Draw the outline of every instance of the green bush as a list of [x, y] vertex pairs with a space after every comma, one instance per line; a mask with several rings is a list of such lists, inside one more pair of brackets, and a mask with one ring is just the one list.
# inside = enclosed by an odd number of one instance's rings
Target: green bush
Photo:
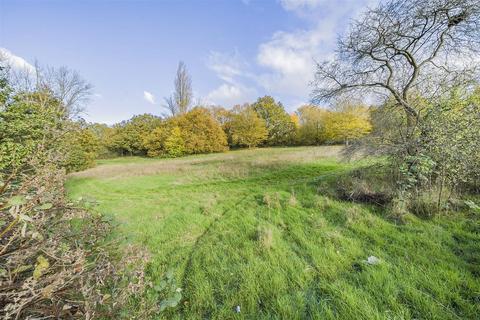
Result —
[[[87, 212], [82, 207], [80, 203], [67, 201], [64, 194], [65, 166], [73, 168], [86, 164], [93, 157], [84, 156], [96, 149], [88, 142], [91, 137], [88, 131], [78, 130], [79, 126], [67, 118], [63, 105], [48, 91], [17, 92], [6, 89], [8, 81], [0, 81], [0, 240], [2, 247], [0, 258], [0, 319], [38, 319], [55, 318], [64, 319], [107, 318], [111, 319], [118, 318], [121, 308], [126, 305], [132, 294], [139, 294], [146, 286], [141, 274], [144, 264], [138, 260], [130, 262], [117, 261], [112, 258], [113, 247], [105, 247], [105, 239], [111, 232], [111, 226], [102, 216]], [[129, 292], [124, 288], [129, 281], [134, 281], [135, 290]], [[136, 275], [134, 280], [128, 268]]]

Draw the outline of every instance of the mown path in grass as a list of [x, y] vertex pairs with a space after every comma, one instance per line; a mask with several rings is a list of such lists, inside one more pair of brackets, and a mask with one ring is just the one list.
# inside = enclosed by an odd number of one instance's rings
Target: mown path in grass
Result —
[[[162, 313], [160, 318], [175, 319], [475, 319], [480, 312], [479, 255], [480, 226], [478, 218], [461, 214], [444, 216], [425, 221], [410, 215], [406, 224], [397, 224], [378, 208], [335, 200], [318, 192], [317, 180], [328, 179], [334, 181], [335, 176], [365, 163], [344, 163], [337, 160], [338, 147], [313, 147], [309, 148], [280, 148], [236, 151], [223, 154], [196, 156], [179, 159], [147, 160], [138, 158], [106, 160], [99, 167], [75, 175], [68, 180], [67, 187], [71, 197], [92, 197], [100, 201], [97, 210], [113, 216], [120, 224], [119, 232], [131, 242], [145, 246], [153, 256], [149, 272], [155, 282], [159, 282], [168, 268], [174, 270], [176, 280], [184, 291], [181, 305]], [[377, 265], [369, 265], [364, 262], [372, 254], [382, 261]], [[235, 306], [240, 306], [241, 312], [235, 313]]]

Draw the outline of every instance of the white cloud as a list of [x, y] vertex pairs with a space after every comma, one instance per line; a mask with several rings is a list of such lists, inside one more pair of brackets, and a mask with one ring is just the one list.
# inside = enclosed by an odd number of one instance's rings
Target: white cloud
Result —
[[246, 87], [242, 85], [238, 84], [228, 84], [224, 83], [209, 93], [206, 98], [208, 104], [220, 105], [228, 107], [238, 104], [242, 104], [249, 101], [255, 99], [257, 95], [257, 91], [253, 88]]
[[24, 71], [30, 73], [34, 73], [35, 71], [35, 67], [22, 58], [13, 54], [12, 52], [5, 48], [0, 48], [0, 61], [5, 61], [8, 66], [9, 64], [9, 66], [17, 71]]
[[326, 1], [323, 0], [280, 0], [280, 2], [283, 8], [288, 11], [293, 11], [301, 9], [309, 9], [314, 8], [320, 5]]
[[232, 53], [224, 53], [215, 51], [211, 51], [209, 55], [207, 63], [207, 67], [214, 71], [219, 78], [226, 82], [231, 83], [236, 83], [235, 77], [247, 76], [246, 71], [248, 65], [237, 50]]
[[348, 25], [349, 19], [356, 17], [369, 5], [375, 4], [379, 0], [340, 0], [336, 1], [316, 0], [277, 0], [285, 11], [291, 12], [311, 27], [292, 31], [279, 30], [272, 35], [270, 39], [258, 45], [258, 49], [254, 61], [247, 62], [237, 50], [232, 53], [223, 53], [211, 51], [206, 65], [224, 82], [208, 94], [206, 100], [220, 104], [228, 105], [250, 101], [256, 98], [255, 93], [268, 94], [288, 103], [287, 107], [297, 106], [309, 100], [312, 89], [310, 85], [313, 79], [316, 68], [316, 61], [328, 60], [333, 57], [338, 34], [343, 32]]
[[264, 68], [264, 72], [257, 77], [258, 83], [270, 93], [276, 95], [288, 96], [295, 100], [307, 100], [312, 89], [309, 85], [313, 79], [316, 68], [315, 62], [332, 59], [336, 45], [337, 35], [345, 30], [349, 19], [358, 15], [367, 5], [377, 0], [341, 0], [337, 2], [330, 2], [322, 0], [281, 0], [282, 7], [288, 11], [294, 11], [302, 18], [312, 23], [312, 27], [308, 29], [291, 31], [278, 31], [273, 34], [270, 40], [259, 45], [256, 59], [258, 64]]
[[308, 84], [313, 80], [315, 69], [315, 61], [327, 58], [331, 55], [332, 48], [335, 41], [335, 24], [322, 22], [315, 29], [290, 32], [279, 31], [274, 34], [271, 40], [260, 45], [258, 50], [257, 59], [258, 64], [268, 70], [258, 77], [259, 83], [268, 90], [272, 92], [294, 95], [302, 99], [307, 98], [311, 89]]
[[215, 104], [229, 107], [238, 104], [244, 103], [256, 98], [257, 91], [253, 87], [245, 85], [245, 82], [251, 81], [251, 79], [255, 77], [249, 73], [249, 65], [237, 50], [232, 53], [226, 53], [211, 51], [207, 61], [207, 67], [213, 71], [224, 83], [209, 93], [205, 98], [207, 104]]
[[147, 91], [144, 91], [143, 94], [144, 99], [151, 104], [155, 104], [155, 98], [153, 94]]

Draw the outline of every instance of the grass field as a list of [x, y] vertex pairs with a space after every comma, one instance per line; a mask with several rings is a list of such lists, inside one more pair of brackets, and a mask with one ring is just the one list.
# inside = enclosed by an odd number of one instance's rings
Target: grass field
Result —
[[[159, 159], [125, 158], [101, 161], [98, 167], [73, 175], [66, 185], [71, 197], [94, 197], [99, 203], [97, 210], [112, 216], [120, 224], [118, 232], [131, 242], [147, 247], [152, 257], [149, 273], [155, 283], [159, 283], [170, 268], [184, 296], [176, 308], [167, 309], [160, 318], [173, 319], [480, 319], [480, 225], [478, 217], [457, 213], [427, 220], [408, 215], [405, 224], [397, 224], [384, 210], [366, 205], [343, 202], [321, 194], [317, 186], [320, 181], [334, 181], [338, 175], [367, 162], [344, 163], [338, 160], [339, 147], [300, 147], [234, 151], [222, 154], [194, 156], [177, 159]], [[381, 262], [372, 266], [364, 261], [370, 256], [376, 256]]]

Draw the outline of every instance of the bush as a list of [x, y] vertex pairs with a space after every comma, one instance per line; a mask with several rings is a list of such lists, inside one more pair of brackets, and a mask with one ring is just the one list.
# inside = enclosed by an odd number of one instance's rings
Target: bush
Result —
[[156, 116], [149, 114], [143, 114], [141, 115], [137, 115], [128, 120], [115, 125], [113, 127], [109, 141], [109, 149], [120, 155], [146, 155], [148, 151], [145, 149], [144, 140], [146, 136], [156, 128], [162, 125], [162, 119]]
[[[377, 166], [364, 167], [345, 174], [339, 177], [335, 177], [335, 180], [326, 183], [334, 183], [334, 194], [329, 194], [344, 200], [356, 202], [369, 203], [383, 206], [389, 203], [395, 195], [395, 183], [392, 179], [391, 170], [389, 167], [376, 165]], [[322, 190], [327, 190], [331, 188], [331, 186], [324, 186]]]
[[[388, 156], [396, 181], [395, 196], [408, 202], [407, 209], [422, 215], [431, 215], [447, 208], [453, 194], [464, 194], [478, 190], [480, 171], [480, 107], [480, 88], [473, 91], [455, 87], [442, 97], [433, 101], [417, 96], [410, 97], [419, 113], [414, 126], [407, 118], [405, 114], [392, 106], [396, 102], [389, 101], [383, 106], [372, 111], [373, 127], [373, 134], [363, 141], [367, 154], [384, 155]], [[436, 209], [432, 208], [435, 202]]]
[[[186, 113], [168, 120], [172, 125], [174, 127], [178, 127], [181, 133], [181, 138], [183, 139], [185, 148], [184, 149], [185, 154], [196, 154], [203, 153], [222, 152], [228, 150], [227, 140], [226, 136], [220, 125], [210, 114], [206, 109], [200, 108], [194, 108], [194, 109]], [[180, 138], [177, 138], [177, 145]]]
[[[118, 318], [119, 313], [132, 294], [140, 294], [146, 286], [141, 272], [144, 265], [143, 261], [117, 262], [110, 256], [113, 249], [105, 246], [105, 238], [110, 234], [111, 226], [103, 217], [86, 212], [80, 203], [70, 203], [64, 198], [65, 164], [70, 155], [71, 145], [65, 138], [77, 128], [65, 115], [63, 105], [47, 91], [41, 91], [16, 93], [12, 90], [4, 90], [8, 82], [0, 81], [0, 152], [0, 241], [1, 245], [0, 266], [0, 318], [7, 319], [58, 318], [65, 319]], [[132, 281], [134, 290], [129, 290], [119, 283]], [[128, 267], [138, 276], [134, 279], [129, 272]], [[81, 131], [77, 137], [82, 137]]]
[[97, 137], [90, 128], [75, 124], [71, 124], [72, 128], [70, 132], [64, 137], [66, 146], [70, 150], [67, 154], [64, 166], [65, 166], [68, 172], [84, 170], [95, 166], [95, 159], [97, 159], [100, 148], [100, 142]]
[[244, 106], [238, 106], [234, 108], [229, 121], [225, 125], [226, 130], [230, 144], [234, 146], [251, 148], [257, 146], [265, 141], [268, 135], [268, 132], [264, 122], [250, 106], [246, 105]]

